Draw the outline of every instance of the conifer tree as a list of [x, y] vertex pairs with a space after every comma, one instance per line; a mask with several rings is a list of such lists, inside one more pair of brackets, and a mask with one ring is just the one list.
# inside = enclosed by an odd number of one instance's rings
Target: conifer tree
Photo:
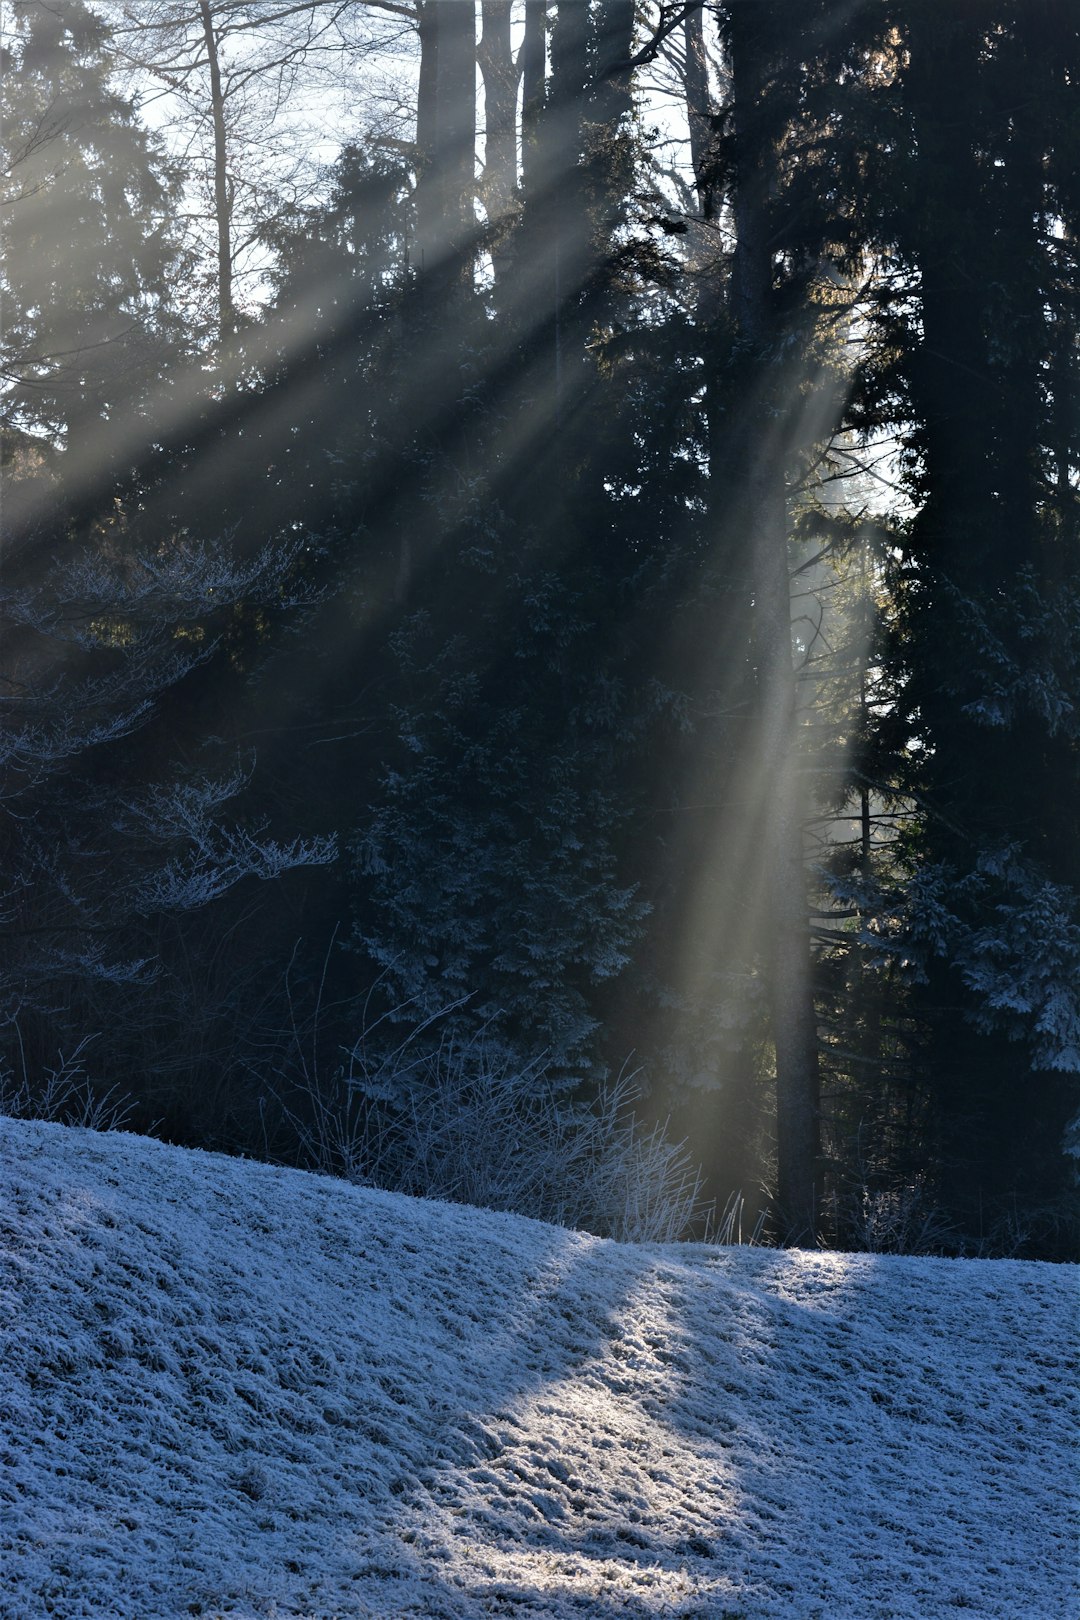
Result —
[[3, 371], [2, 421], [10, 446], [30, 440], [45, 459], [73, 446], [77, 430], [151, 409], [183, 337], [171, 295], [184, 276], [174, 226], [177, 178], [136, 118], [132, 105], [112, 88], [105, 26], [84, 0], [58, 7], [35, 0], [19, 0], [9, 8], [12, 25], [3, 43], [4, 59], [0, 95], [0, 160], [2, 164], [0, 290], [4, 307], [0, 354]]
[[[264, 543], [240, 557], [227, 535], [194, 533], [130, 463], [155, 450], [162, 420], [171, 418], [170, 377], [187, 345], [169, 293], [182, 263], [175, 247], [173, 179], [126, 99], [113, 90], [102, 23], [80, 0], [61, 7], [29, 0], [16, 6], [2, 89], [6, 201], [2, 266], [4, 306], [4, 551], [0, 595], [0, 801], [4, 808], [0, 994], [5, 1043], [29, 1069], [107, 1029], [101, 1061], [139, 1068], [134, 1054], [166, 1043], [167, 1010], [184, 997], [176, 966], [198, 983], [190, 936], [169, 961], [162, 941], [167, 919], [201, 917], [237, 886], [329, 859], [332, 841], [275, 837], [235, 816], [235, 800], [247, 787], [251, 764], [211, 744], [191, 690], [242, 616], [278, 609], [290, 598], [297, 548]], [[188, 1004], [187, 1030], [193, 1043], [205, 1010]]]

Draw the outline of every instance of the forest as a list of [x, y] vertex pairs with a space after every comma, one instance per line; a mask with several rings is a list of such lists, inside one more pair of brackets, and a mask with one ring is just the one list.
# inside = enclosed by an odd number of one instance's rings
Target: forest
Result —
[[805, 1247], [1062, 1260], [1077, 1254], [1080, 1165], [1080, 15], [1065, 0], [0, 0], [0, 1112], [97, 1124], [630, 1237], [744, 1235]]

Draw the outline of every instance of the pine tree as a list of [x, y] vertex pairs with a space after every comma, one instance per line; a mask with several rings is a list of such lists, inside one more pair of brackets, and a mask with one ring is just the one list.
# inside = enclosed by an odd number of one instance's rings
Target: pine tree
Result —
[[38, 0], [18, 0], [8, 9], [13, 24], [5, 40], [0, 102], [0, 163], [2, 167], [0, 289], [5, 311], [0, 351], [4, 384], [0, 405], [8, 460], [16, 445], [30, 445], [49, 462], [60, 448], [72, 450], [78, 433], [107, 420], [115, 425], [155, 408], [184, 335], [173, 307], [173, 291], [183, 278], [172, 218], [177, 181], [126, 100], [112, 88], [105, 26], [82, 0], [58, 8]]

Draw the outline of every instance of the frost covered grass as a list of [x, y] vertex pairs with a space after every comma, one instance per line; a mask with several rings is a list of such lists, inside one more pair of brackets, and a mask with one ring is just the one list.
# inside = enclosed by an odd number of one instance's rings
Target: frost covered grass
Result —
[[684, 1144], [671, 1142], [661, 1127], [641, 1128], [633, 1109], [640, 1095], [632, 1072], [600, 1087], [589, 1104], [574, 1103], [549, 1076], [543, 1060], [520, 1067], [486, 1048], [483, 1040], [463, 1043], [448, 1041], [406, 1064], [395, 1065], [389, 1084], [381, 1068], [354, 1061], [350, 1071], [321, 1076], [316, 1065], [306, 1066], [297, 1109], [274, 1097], [304, 1167], [387, 1190], [518, 1214], [624, 1241], [675, 1242], [709, 1212], [701, 1196], [701, 1176]]
[[192, 1615], [257, 1620], [476, 1620], [488, 1616], [826, 1620], [1072, 1620], [1078, 1611], [1075, 1340], [1076, 1268], [1012, 1261], [969, 1261], [708, 1247], [616, 1244], [517, 1217], [386, 1193], [295, 1171], [53, 1124], [0, 1118], [0, 1615], [5, 1620], [177, 1620]]

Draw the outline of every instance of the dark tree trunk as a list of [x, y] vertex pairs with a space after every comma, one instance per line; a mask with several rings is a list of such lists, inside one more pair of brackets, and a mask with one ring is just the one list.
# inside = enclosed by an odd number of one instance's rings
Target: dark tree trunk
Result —
[[1080, 498], [1074, 478], [1080, 467], [1080, 356], [1076, 324], [1063, 308], [1055, 312], [1052, 339], [1052, 354], [1050, 366], [1051, 416], [1050, 434], [1053, 471], [1053, 498], [1058, 531], [1058, 543], [1049, 563], [1055, 578], [1061, 583], [1080, 552]]
[[446, 293], [454, 286], [470, 282], [476, 242], [476, 225], [473, 209], [475, 186], [475, 88], [476, 54], [474, 6], [456, 0], [423, 0], [420, 16], [421, 61], [417, 127], [418, 168], [417, 207], [418, 267], [432, 293]]
[[753, 754], [757, 796], [763, 812], [760, 845], [770, 1011], [776, 1066], [778, 1179], [777, 1198], [786, 1233], [812, 1240], [816, 1230], [820, 1171], [818, 1042], [812, 983], [803, 840], [803, 810], [797, 754], [797, 689], [792, 657], [785, 434], [776, 431], [796, 390], [777, 353], [780, 334], [774, 310], [771, 230], [768, 203], [777, 186], [777, 158], [768, 118], [769, 67], [779, 46], [756, 6], [739, 5], [732, 9], [729, 34], [735, 105], [736, 174], [734, 204], [736, 242], [731, 271], [732, 316], [748, 361], [747, 392], [736, 408], [747, 415], [747, 465], [741, 474], [738, 506], [753, 592], [753, 653], [756, 677]]
[[522, 94], [522, 188], [526, 203], [535, 202], [543, 188], [539, 163], [540, 151], [540, 126], [545, 100], [546, 76], [546, 22], [547, 0], [525, 0], [524, 31], [519, 59]]
[[697, 7], [687, 13], [683, 25], [686, 106], [690, 140], [691, 163], [703, 219], [710, 220], [714, 212], [714, 184], [710, 170], [713, 151], [713, 109], [709, 83], [707, 53], [704, 34], [703, 8]]
[[588, 81], [588, 7], [575, 0], [560, 0], [551, 37], [551, 79], [544, 119], [543, 212], [548, 240], [546, 256], [549, 279], [548, 295], [553, 327], [552, 360], [556, 427], [564, 428], [573, 413], [580, 370], [576, 321], [588, 257], [588, 222], [583, 183], [582, 158], [585, 101]]
[[597, 120], [613, 127], [630, 108], [630, 95], [633, 73], [631, 62], [635, 9], [633, 0], [598, 0], [593, 19], [595, 39], [595, 90], [593, 101]]
[[988, 221], [983, 218], [981, 178], [973, 144], [979, 122], [973, 68], [978, 29], [959, 7], [954, 11], [922, 4], [913, 10], [905, 90], [916, 147], [916, 174], [924, 206], [913, 214], [911, 224], [920, 281], [922, 341], [912, 360], [913, 394], [923, 425], [925, 479], [923, 527], [935, 530], [936, 567], [964, 588], [978, 583], [977, 572], [992, 562], [990, 550], [1004, 541], [994, 526], [988, 459], [991, 438], [990, 377], [984, 340], [986, 291], [981, 259]]
[[[697, 7], [686, 14], [683, 25], [685, 57], [685, 92], [692, 164], [703, 223], [696, 227], [698, 247], [695, 312], [704, 352], [708, 353], [721, 320], [724, 295], [723, 242], [718, 232], [710, 225], [716, 209], [715, 148], [714, 120], [719, 110], [714, 104], [709, 82], [707, 49], [704, 32], [703, 8]], [[724, 418], [723, 385], [717, 364], [706, 363], [706, 427], [710, 474], [710, 528], [716, 533], [721, 523]], [[740, 591], [744, 582], [731, 579], [732, 590]]]
[[491, 233], [491, 255], [497, 287], [504, 281], [511, 265], [510, 236], [517, 186], [517, 72], [512, 53], [511, 0], [482, 0], [483, 28], [478, 57], [484, 88], [484, 110], [485, 155], [482, 194]]
[[[421, 186], [435, 166], [437, 150], [437, 72], [439, 37], [439, 16], [434, 0], [419, 0], [419, 35], [421, 51], [417, 99], [417, 133], [416, 142]], [[419, 199], [427, 200], [430, 192], [422, 190]]]
[[199, 0], [199, 11], [202, 24], [210, 79], [212, 124], [214, 135], [214, 201], [217, 242], [219, 339], [223, 348], [236, 331], [236, 315], [233, 297], [233, 272], [231, 230], [231, 203], [227, 164], [227, 134], [224, 97], [217, 37], [209, 0]]
[[[593, 14], [594, 34], [592, 53], [594, 76], [587, 110], [586, 159], [587, 204], [590, 211], [596, 269], [600, 270], [612, 254], [616, 229], [625, 218], [628, 199], [634, 184], [634, 158], [630, 122], [633, 107], [631, 58], [634, 28], [634, 0], [600, 0]], [[594, 274], [601, 300], [611, 278]]]

